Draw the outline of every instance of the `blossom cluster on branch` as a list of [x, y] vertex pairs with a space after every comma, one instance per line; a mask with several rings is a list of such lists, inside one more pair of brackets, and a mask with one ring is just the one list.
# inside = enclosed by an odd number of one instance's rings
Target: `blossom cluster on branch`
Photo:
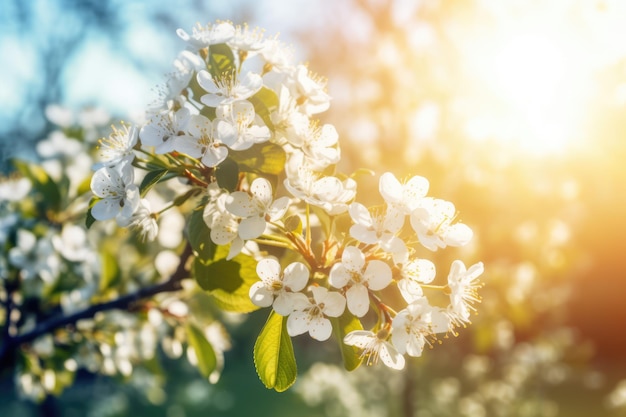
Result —
[[[90, 205], [89, 221], [115, 219], [119, 225], [135, 228], [148, 240], [157, 235], [159, 215], [170, 207], [189, 206], [187, 237], [195, 251], [193, 274], [200, 286], [213, 295], [224, 310], [247, 312], [260, 307], [272, 307], [272, 312], [256, 343], [254, 355], [258, 373], [267, 387], [282, 391], [295, 381], [295, 361], [290, 338], [307, 332], [314, 339], [325, 342], [335, 331], [348, 370], [380, 360], [390, 368], [403, 369], [406, 355], [420, 356], [425, 345], [431, 345], [439, 334], [454, 333], [457, 326], [466, 326], [478, 297], [483, 264], [479, 262], [467, 268], [461, 260], [453, 261], [445, 284], [435, 286], [436, 266], [422, 254], [451, 246], [464, 246], [473, 238], [471, 228], [457, 221], [457, 211], [451, 202], [428, 196], [429, 181], [418, 175], [401, 182], [393, 173], [384, 173], [379, 180], [380, 204], [369, 208], [358, 202], [356, 178], [336, 172], [341, 155], [337, 130], [314, 117], [330, 107], [325, 80], [311, 72], [305, 65], [293, 63], [292, 51], [275, 37], [267, 37], [259, 30], [220, 21], [177, 33], [188, 45], [175, 61], [174, 70], [159, 90], [159, 98], [149, 107], [144, 125], [124, 125], [100, 142], [101, 162], [90, 183], [95, 196]], [[161, 212], [152, 212], [145, 196], [157, 183], [179, 180], [179, 194]], [[447, 306], [432, 305], [426, 291], [437, 291], [448, 296]], [[144, 171], [141, 185], [133, 182], [136, 170]]]

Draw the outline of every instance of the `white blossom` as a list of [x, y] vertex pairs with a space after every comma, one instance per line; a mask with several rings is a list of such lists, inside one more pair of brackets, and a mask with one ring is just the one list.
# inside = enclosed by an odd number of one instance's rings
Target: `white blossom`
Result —
[[215, 167], [225, 160], [228, 155], [228, 146], [233, 144], [235, 138], [232, 131], [227, 128], [226, 124], [220, 124], [220, 121], [216, 119], [212, 121], [206, 117], [201, 115], [191, 115], [188, 121], [186, 134], [175, 137], [175, 150], [179, 152], [184, 153], [194, 158], [198, 158], [206, 167]]
[[133, 182], [134, 176], [132, 166], [126, 162], [114, 167], [102, 167], [95, 172], [91, 180], [91, 188], [93, 193], [99, 199], [91, 209], [92, 216], [97, 220], [106, 220], [115, 218], [120, 226], [126, 226], [138, 205], [140, 200], [139, 189]]
[[377, 244], [385, 251], [392, 254], [395, 263], [400, 263], [405, 261], [408, 255], [408, 251], [404, 242], [396, 235], [402, 227], [404, 223], [404, 218], [399, 211], [388, 208], [384, 214], [378, 214], [372, 215], [368, 209], [360, 203], [354, 202], [349, 207], [349, 213], [354, 223], [351, 227], [349, 232], [351, 236], [361, 242], [368, 244]]
[[249, 193], [238, 191], [231, 193], [226, 200], [225, 207], [231, 213], [242, 218], [238, 231], [240, 237], [245, 240], [256, 238], [263, 234], [267, 225], [267, 221], [273, 222], [279, 220], [285, 213], [289, 204], [289, 198], [282, 197], [273, 202], [272, 185], [267, 179], [259, 177], [252, 182]]
[[480, 297], [476, 291], [483, 285], [476, 280], [484, 271], [484, 267], [482, 262], [478, 262], [467, 269], [462, 261], [456, 260], [452, 263], [448, 279], [448, 286], [450, 289], [450, 304], [448, 308], [448, 312], [453, 323], [457, 325], [463, 325], [470, 322], [470, 312], [476, 308], [472, 304], [480, 301]]
[[416, 208], [420, 200], [426, 196], [429, 188], [429, 183], [426, 178], [419, 176], [414, 176], [405, 183], [400, 183], [393, 173], [387, 172], [381, 175], [379, 182], [379, 191], [387, 204], [395, 209], [400, 211], [403, 215], [409, 214]]
[[348, 202], [354, 199], [356, 192], [356, 182], [349, 178], [343, 181], [333, 176], [322, 176], [303, 167], [299, 172], [297, 176], [285, 179], [284, 185], [287, 189], [294, 197], [299, 198], [310, 204], [323, 208], [328, 214], [333, 215], [344, 213], [348, 208]]
[[122, 124], [122, 128], [118, 130], [115, 126], [111, 126], [113, 131], [108, 138], [103, 138], [99, 141], [100, 159], [100, 163], [96, 166], [114, 166], [126, 162], [130, 163], [134, 160], [135, 156], [133, 149], [137, 143], [138, 135], [138, 130], [136, 126], [132, 125]]
[[411, 224], [414, 230], [417, 234], [420, 242], [423, 246], [433, 251], [448, 246], [462, 246], [468, 243], [471, 239], [473, 235], [472, 231], [467, 225], [460, 223], [453, 223], [456, 214], [454, 205], [450, 202], [444, 200], [427, 197], [419, 200], [416, 208], [411, 212], [410, 219]]
[[235, 34], [235, 27], [231, 22], [221, 21], [214, 24], [209, 23], [205, 26], [198, 25], [192, 29], [192, 33], [188, 34], [185, 30], [179, 28], [176, 32], [181, 39], [197, 49], [200, 49], [211, 45], [224, 43], [232, 39]]
[[233, 103], [239, 100], [244, 100], [249, 98], [261, 89], [263, 81], [260, 75], [252, 72], [241, 73], [237, 75], [234, 73], [224, 73], [214, 78], [207, 70], [203, 70], [197, 73], [197, 78], [198, 84], [208, 93], [200, 97], [201, 102], [210, 107], [216, 107]]
[[277, 260], [273, 258], [264, 258], [258, 262], [256, 270], [261, 280], [252, 285], [249, 291], [250, 298], [254, 304], [260, 307], [267, 307], [272, 306], [275, 311], [282, 316], [286, 316], [290, 314], [298, 308], [307, 305], [308, 301], [307, 297], [299, 291], [303, 290], [309, 279], [310, 272], [302, 262], [294, 262], [288, 265], [283, 271]]
[[218, 107], [216, 111], [217, 116], [222, 122], [230, 125], [235, 135], [235, 139], [229, 147], [234, 150], [242, 150], [249, 149], [253, 144], [267, 142], [271, 138], [271, 133], [267, 126], [256, 123], [256, 116], [254, 106], [248, 100], [243, 100]]
[[386, 366], [393, 369], [400, 370], [404, 368], [405, 364], [405, 359], [388, 340], [389, 334], [387, 330], [383, 329], [376, 333], [366, 330], [359, 330], [348, 333], [343, 340], [344, 344], [362, 349], [361, 357], [367, 358], [367, 364], [372, 365], [377, 363], [380, 358]]
[[391, 339], [398, 352], [402, 354], [407, 353], [409, 356], [420, 357], [426, 343], [430, 344], [430, 340], [434, 339], [434, 334], [447, 332], [449, 328], [449, 320], [445, 313], [439, 309], [429, 305], [428, 301], [424, 296], [415, 300], [397, 314], [394, 318], [392, 324], [392, 332]]
[[148, 146], [154, 146], [154, 154], [163, 154], [171, 152], [175, 149], [175, 139], [180, 133], [186, 131], [190, 116], [190, 111], [186, 108], [182, 108], [174, 113], [168, 111], [159, 113], [152, 115], [146, 124], [140, 129], [139, 136], [142, 144]]
[[422, 297], [423, 293], [420, 283], [425, 284], [429, 284], [435, 278], [436, 272], [434, 263], [432, 261], [425, 259], [412, 259], [400, 265], [400, 270], [401, 278], [397, 284], [401, 294], [407, 303], [411, 303], [417, 299]]
[[333, 265], [329, 274], [329, 282], [333, 287], [341, 289], [347, 287], [346, 294], [348, 310], [357, 317], [363, 317], [369, 309], [369, 290], [377, 291], [383, 289], [388, 286], [392, 279], [392, 275], [390, 267], [384, 262], [379, 260], [372, 260], [367, 263], [363, 253], [357, 247], [349, 246], [344, 249], [342, 256], [342, 261]]
[[342, 315], [345, 309], [346, 301], [344, 297], [337, 292], [333, 292], [324, 287], [310, 286], [310, 290], [314, 298], [307, 300], [307, 305], [299, 308], [290, 314], [287, 321], [287, 330], [289, 335], [293, 337], [308, 332], [312, 338], [320, 341], [324, 341], [331, 337], [332, 331], [332, 325], [330, 321], [327, 317], [338, 317]]

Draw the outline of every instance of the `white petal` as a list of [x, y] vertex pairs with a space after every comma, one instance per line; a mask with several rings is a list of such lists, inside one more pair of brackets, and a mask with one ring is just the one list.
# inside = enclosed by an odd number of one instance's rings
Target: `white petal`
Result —
[[372, 220], [371, 215], [367, 208], [362, 204], [355, 202], [349, 205], [349, 213], [352, 219], [356, 224], [365, 226], [366, 227], [372, 227]]
[[262, 235], [265, 230], [266, 226], [266, 221], [261, 217], [256, 216], [252, 216], [241, 221], [239, 227], [239, 235], [242, 239], [246, 240], [250, 239], [254, 239]]
[[235, 143], [237, 139], [237, 132], [234, 126], [227, 122], [220, 120], [218, 120], [215, 126], [216, 136], [218, 140], [224, 144], [229, 147]]
[[392, 279], [392, 273], [390, 267], [385, 262], [378, 260], [373, 260], [368, 263], [365, 273], [363, 275], [363, 279], [366, 281], [369, 288], [376, 291], [384, 288], [388, 286]]
[[470, 242], [473, 236], [473, 230], [463, 223], [457, 223], [447, 228], [442, 235], [442, 237], [445, 243], [451, 246], [463, 246]]
[[304, 264], [300, 262], [293, 262], [284, 269], [283, 276], [283, 285], [291, 290], [295, 292], [300, 291], [305, 287], [309, 280], [310, 272]]
[[[407, 347], [408, 342], [409, 344], [409, 339], [410, 335], [400, 326], [399, 326], [398, 330], [394, 330], [391, 336], [392, 343], [399, 353], [402, 354], [406, 353]], [[394, 319], [394, 326], [396, 321], [398, 316]]]
[[274, 301], [273, 304], [274, 311], [282, 316], [287, 316], [293, 312], [308, 307], [310, 304], [305, 294], [299, 293], [294, 293], [282, 291], [278, 295]]
[[257, 200], [261, 202], [264, 207], [269, 207], [272, 201], [273, 197], [272, 192], [272, 188], [271, 184], [267, 179], [259, 177], [253, 181], [250, 187], [250, 191]]
[[324, 305], [323, 312], [326, 316], [333, 317], [339, 317], [344, 313], [346, 305], [346, 300], [344, 296], [337, 292], [331, 292], [329, 291], [324, 298]]
[[373, 332], [365, 330], [355, 330], [357, 331], [352, 331], [345, 336], [343, 340], [344, 344], [357, 347], [363, 349], [367, 348], [375, 340], [376, 336]]
[[269, 290], [264, 282], [260, 281], [255, 283], [250, 287], [249, 294], [251, 300], [256, 306], [263, 307], [267, 307], [271, 306], [274, 300], [273, 291]]
[[243, 248], [245, 243], [241, 238], [237, 237], [235, 237], [231, 242], [231, 247], [230, 245], [228, 256], [227, 254], [226, 260], [231, 260], [241, 252]]
[[361, 224], [355, 224], [351, 226], [349, 232], [350, 236], [359, 241], [368, 244], [374, 244], [378, 242], [378, 237], [376, 231], [372, 230], [368, 227]]
[[208, 93], [217, 94], [219, 90], [213, 79], [213, 78], [209, 72], [205, 70], [202, 70], [198, 72], [196, 79], [199, 85]]
[[269, 208], [267, 213], [270, 217], [270, 221], [276, 221], [282, 218], [286, 212], [288, 208], [291, 200], [287, 197], [281, 197], [274, 201]]
[[257, 274], [265, 284], [270, 285], [274, 282], [280, 280], [281, 268], [280, 264], [276, 259], [272, 258], [262, 258], [258, 263], [256, 269]]
[[389, 342], [384, 342], [380, 348], [379, 352], [379, 356], [383, 363], [390, 368], [394, 369], [399, 370], [403, 369], [405, 365], [405, 359]]
[[411, 279], [406, 278], [400, 280], [397, 284], [402, 296], [408, 304], [422, 297], [423, 293], [422, 287], [415, 281]]
[[220, 164], [224, 160], [225, 160], [228, 155], [228, 149], [224, 146], [209, 146], [207, 151], [201, 159], [202, 163], [208, 167], [214, 167]]
[[288, 334], [292, 337], [305, 333], [309, 330], [309, 326], [308, 313], [303, 311], [293, 311], [289, 316], [287, 320], [287, 330]]
[[359, 284], [355, 284], [347, 290], [346, 295], [348, 308], [351, 313], [358, 317], [362, 317], [368, 312], [369, 308], [369, 296], [367, 288], [363, 285]]
[[327, 318], [321, 317], [315, 317], [310, 321], [309, 326], [309, 333], [312, 338], [320, 341], [324, 341], [329, 339], [332, 333], [332, 327], [331, 323]]
[[395, 175], [389, 172], [385, 172], [387, 173], [382, 174], [379, 180], [379, 191], [385, 201], [389, 204], [400, 203], [402, 199], [402, 185], [395, 176]]
[[341, 289], [347, 285], [351, 280], [351, 274], [345, 267], [341, 262], [337, 264], [333, 265], [329, 274], [329, 282], [333, 287]]
[[92, 215], [95, 219], [100, 221], [107, 220], [114, 218], [120, 210], [120, 199], [116, 199], [106, 198], [99, 201], [92, 207], [91, 212]]
[[347, 269], [352, 272], [358, 272], [360, 273], [365, 265], [365, 257], [361, 251], [357, 247], [353, 246], [349, 246], [344, 249], [342, 256], [342, 263], [345, 267]]
[[178, 152], [186, 154], [194, 158], [200, 157], [202, 154], [202, 146], [199, 142], [198, 139], [193, 136], [187, 135], [183, 135], [181, 136], [177, 136], [174, 140], [174, 147]]
[[255, 214], [254, 206], [251, 199], [250, 195], [245, 192], [239, 191], [235, 191], [226, 198], [226, 202], [225, 206], [228, 211], [233, 214], [239, 217], [245, 218]]

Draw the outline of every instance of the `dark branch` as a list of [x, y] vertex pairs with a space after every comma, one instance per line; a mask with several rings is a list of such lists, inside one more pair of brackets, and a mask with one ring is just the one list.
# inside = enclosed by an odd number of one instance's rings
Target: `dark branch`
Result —
[[[5, 339], [0, 347], [0, 370], [12, 364], [12, 359], [14, 351], [22, 344], [31, 342], [43, 335], [50, 333], [59, 328], [73, 324], [80, 320], [94, 317], [96, 313], [104, 311], [115, 310], [126, 310], [134, 303], [161, 293], [170, 292], [174, 292], [182, 289], [181, 281], [189, 276], [185, 268], [187, 261], [191, 255], [192, 251], [188, 243], [180, 257], [180, 262], [176, 270], [167, 281], [148, 287], [142, 288], [133, 293], [125, 295], [110, 301], [90, 306], [84, 309], [68, 315], [61, 314], [50, 318], [40, 323], [32, 330], [23, 334], [15, 336], [5, 335]], [[9, 322], [7, 317], [7, 328]]]

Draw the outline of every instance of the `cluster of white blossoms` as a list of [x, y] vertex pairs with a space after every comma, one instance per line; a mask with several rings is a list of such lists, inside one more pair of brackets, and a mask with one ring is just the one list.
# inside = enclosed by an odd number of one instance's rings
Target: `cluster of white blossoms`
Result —
[[[473, 236], [470, 227], [457, 222], [454, 204], [427, 196], [429, 182], [418, 175], [403, 183], [391, 172], [380, 176], [379, 191], [385, 205], [369, 208], [357, 202], [357, 181], [335, 171], [341, 155], [336, 127], [320, 122], [315, 115], [328, 109], [330, 102], [325, 80], [293, 60], [291, 50], [275, 38], [265, 37], [263, 31], [220, 21], [193, 29], [191, 34], [179, 28], [178, 34], [188, 45], [178, 56], [166, 83], [159, 89], [159, 97], [150, 107], [143, 126], [123, 126], [100, 144], [103, 160], [92, 179], [92, 189], [95, 195], [90, 214], [97, 220], [116, 218], [119, 225], [138, 227], [148, 239], [155, 234], [157, 214], [151, 213], [141, 197], [156, 183], [175, 177], [184, 179], [180, 202], [177, 198], [171, 205], [179, 205], [191, 195], [203, 197], [194, 210], [202, 209], [209, 244], [228, 247], [227, 261], [244, 252], [259, 260], [256, 269], [260, 281], [249, 285], [250, 300], [258, 307], [270, 307], [285, 320], [289, 336], [305, 334], [324, 342], [332, 336], [333, 320], [348, 315], [359, 323], [359, 329], [346, 334], [342, 342], [359, 348], [369, 364], [380, 358], [388, 366], [399, 369], [404, 366], [404, 354], [420, 356], [425, 345], [432, 343], [438, 333], [454, 332], [454, 327], [468, 324], [477, 296], [478, 277], [484, 270], [480, 262], [467, 269], [461, 260], [453, 261], [446, 285], [434, 286], [435, 264], [419, 257], [418, 245], [430, 250], [467, 244]], [[449, 294], [449, 305], [442, 307], [431, 306], [424, 292], [425, 287]], [[263, 246], [282, 248], [291, 262], [283, 268], [279, 259], [261, 251]], [[133, 166], [149, 171], [140, 187], [133, 183]], [[360, 322], [373, 312], [379, 318], [371, 330], [364, 330]], [[350, 230], [339, 230], [334, 220], [340, 216], [352, 218]], [[398, 310], [395, 305], [400, 297], [405, 303]]]
[[[353, 222], [339, 258], [333, 261], [326, 280], [312, 279], [310, 270], [301, 262], [290, 263], [281, 273], [280, 265], [276, 259], [267, 258], [258, 263], [257, 272], [261, 280], [250, 288], [250, 298], [259, 307], [272, 307], [277, 314], [288, 316], [287, 331], [291, 337], [307, 332], [315, 339], [325, 341], [332, 335], [332, 325], [328, 317], [340, 317], [346, 310], [355, 317], [362, 318], [375, 309], [380, 322], [375, 330], [355, 330], [346, 335], [343, 343], [361, 348], [370, 365], [380, 358], [385, 365], [397, 369], [403, 369], [405, 362], [403, 355], [421, 356], [424, 347], [436, 339], [437, 334], [454, 332], [454, 327], [469, 324], [473, 304], [480, 301], [477, 291], [481, 284], [476, 280], [483, 272], [483, 263], [478, 263], [467, 269], [462, 261], [456, 259], [451, 265], [446, 286], [431, 286], [436, 274], [435, 265], [429, 260], [415, 257], [416, 246], [420, 244], [430, 250], [467, 244], [472, 239], [472, 230], [462, 223], [451, 223], [453, 219], [448, 210], [452, 203], [425, 197], [429, 184], [425, 178], [417, 176], [402, 185], [392, 173], [385, 173], [380, 180], [380, 193], [386, 202], [385, 210], [369, 209], [357, 202], [349, 203], [348, 210]], [[383, 291], [392, 285], [396, 286], [405, 302], [404, 308], [397, 312], [385, 303]], [[439, 289], [450, 295], [447, 307], [431, 306], [423, 288]], [[439, 219], [437, 224], [428, 219]], [[426, 222], [412, 220], [425, 218]]]

